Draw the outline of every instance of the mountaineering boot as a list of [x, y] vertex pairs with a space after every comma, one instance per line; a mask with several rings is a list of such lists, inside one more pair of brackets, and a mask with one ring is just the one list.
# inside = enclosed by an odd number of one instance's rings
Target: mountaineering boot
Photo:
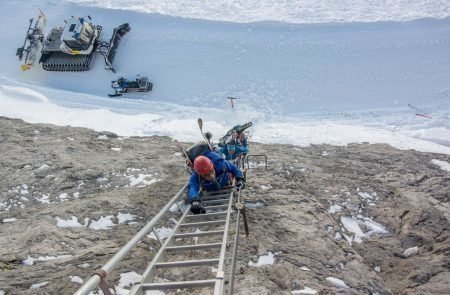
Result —
[[203, 207], [200, 200], [198, 199], [191, 201], [191, 211], [194, 215], [199, 214], [205, 214], [206, 212], [206, 211]]

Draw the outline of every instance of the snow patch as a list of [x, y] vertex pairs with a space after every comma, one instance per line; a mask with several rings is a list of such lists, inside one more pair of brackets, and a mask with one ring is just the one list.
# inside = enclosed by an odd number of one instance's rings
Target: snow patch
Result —
[[358, 192], [358, 195], [364, 199], [369, 199], [371, 200], [373, 198], [372, 195], [368, 194], [370, 193], [362, 192]]
[[[157, 235], [159, 239], [165, 239], [170, 236], [170, 234], [174, 231], [170, 228], [164, 227], [160, 228], [155, 229]], [[157, 237], [156, 237], [154, 232], [153, 231], [146, 237], [157, 240]]]
[[354, 237], [353, 237], [352, 241], [359, 243], [362, 243], [362, 238], [367, 236], [362, 232], [362, 231], [358, 224], [358, 221], [348, 217], [341, 217], [341, 222], [343, 225], [347, 230], [348, 231], [354, 233]]
[[248, 265], [258, 267], [266, 265], [273, 265], [273, 264], [275, 261], [274, 255], [273, 253], [269, 251], [267, 255], [264, 255], [260, 256], [257, 263], [255, 263], [251, 261], [249, 261]]
[[91, 265], [88, 263], [82, 263], [84, 264], [79, 264], [78, 267], [85, 269], [89, 267]]
[[184, 200], [181, 200], [173, 204], [169, 210], [170, 212], [175, 213], [180, 211], [180, 208], [184, 213], [188, 206], [188, 204], [186, 204]]
[[136, 283], [140, 282], [142, 278], [142, 276], [135, 272], [128, 272], [126, 273], [121, 273], [120, 275], [120, 279], [118, 284], [116, 287], [116, 295], [128, 295], [130, 292], [131, 287]]
[[70, 276], [71, 282], [73, 282], [79, 284], [83, 284], [84, 280], [81, 277], [77, 276]]
[[[388, 233], [382, 225], [374, 221], [371, 218], [359, 216], [364, 220], [361, 220], [349, 217], [341, 217], [341, 222], [347, 231], [353, 233], [354, 235], [353, 237], [349, 237], [344, 234], [344, 236], [351, 246], [352, 242], [361, 243], [363, 239], [368, 237], [373, 234], [383, 234]], [[365, 225], [369, 229], [365, 234], [359, 226], [361, 224]]]
[[32, 258], [32, 257], [28, 255], [28, 258], [24, 260], [22, 260], [22, 264], [27, 265], [29, 266], [34, 265], [35, 261], [45, 261], [61, 259], [67, 258], [72, 256], [70, 255], [51, 256], [41, 256], [36, 258]]
[[405, 250], [403, 254], [404, 254], [405, 257], [408, 257], [416, 255], [418, 252], [418, 246], [414, 246], [416, 247], [412, 247]]
[[255, 209], [265, 206], [265, 203], [257, 201], [256, 203], [250, 202], [246, 201], [248, 202], [245, 202], [245, 207], [251, 209]]
[[35, 199], [43, 204], [50, 204], [49, 196], [44, 194], [42, 194], [41, 198], [37, 197], [34, 197]]
[[61, 200], [64, 200], [68, 198], [70, 196], [66, 193], [63, 193], [58, 196]]
[[431, 163], [438, 166], [440, 168], [445, 171], [450, 172], [450, 163], [448, 163], [448, 162], [435, 159], [434, 159], [430, 161], [432, 162]]
[[350, 288], [343, 280], [332, 277], [327, 277], [326, 280], [331, 283], [334, 287], [339, 288]]
[[317, 294], [317, 291], [313, 289], [306, 286], [305, 285], [304, 289], [300, 290], [295, 290], [291, 291], [291, 294]]
[[130, 187], [137, 187], [139, 188], [147, 186], [159, 181], [159, 179], [153, 178], [153, 175], [151, 174], [145, 175], [147, 174], [139, 174], [137, 177], [133, 175], [128, 176], [130, 183]]
[[119, 212], [117, 216], [118, 220], [118, 222], [119, 224], [134, 220], [134, 219], [136, 216], [137, 215], [133, 215], [128, 213], [121, 213]]
[[341, 211], [342, 207], [338, 204], [334, 204], [332, 205], [331, 205], [328, 211], [328, 213], [332, 213], [333, 214]]
[[49, 102], [48, 98], [44, 95], [36, 91], [29, 88], [12, 86], [0, 85], [0, 90], [5, 94], [9, 95], [13, 97], [17, 100], [31, 102]]
[[112, 222], [113, 215], [109, 215], [104, 217], [102, 215], [99, 220], [95, 221], [96, 220], [91, 221], [89, 228], [96, 230], [106, 229], [110, 229], [116, 225]]
[[66, 220], [64, 220], [58, 217], [56, 217], [57, 223], [57, 227], [61, 228], [78, 227], [84, 227], [85, 225], [80, 224], [78, 221], [77, 217], [73, 216], [70, 219]]
[[263, 190], [267, 190], [272, 189], [272, 187], [269, 183], [266, 187], [266, 185], [261, 185], [261, 187]]
[[45, 282], [34, 284], [29, 288], [32, 289], [37, 289], [41, 287], [46, 286], [48, 283], [48, 281], [45, 281]]

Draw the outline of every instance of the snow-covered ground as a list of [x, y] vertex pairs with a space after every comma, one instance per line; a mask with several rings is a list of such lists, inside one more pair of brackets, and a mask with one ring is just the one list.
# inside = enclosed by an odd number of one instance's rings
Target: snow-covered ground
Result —
[[280, 22], [301, 23], [348, 22], [402, 21], [427, 17], [442, 18], [450, 15], [450, 2], [435, 0], [428, 1], [412, 0], [379, 0], [375, 1], [357, 0], [336, 1], [322, 0], [304, 0], [300, 1], [290, 0], [286, 1], [258, 0], [243, 1], [235, 0], [174, 0], [168, 1], [148, 0], [144, 1], [140, 0], [70, 0], [83, 5], [116, 9], [120, 9], [192, 18], [238, 22], [276, 21]]
[[[87, 127], [97, 130], [107, 130], [123, 135], [167, 135], [181, 140], [194, 141], [201, 139], [195, 120], [202, 116], [205, 129], [220, 137], [233, 125], [253, 121], [252, 140], [267, 143], [289, 143], [300, 145], [323, 143], [342, 145], [352, 142], [387, 143], [399, 148], [450, 154], [450, 1], [345, 1], [341, 2], [319, 1], [227, 1], [139, 1], [135, 0], [33, 1], [13, 0], [1, 4], [6, 12], [1, 20], [0, 32], [3, 38], [0, 54], [0, 115], [23, 119], [27, 121]], [[65, 17], [90, 15], [94, 23], [104, 26], [104, 39], [108, 39], [113, 27], [129, 21], [132, 31], [122, 39], [115, 61], [117, 75], [103, 69], [103, 60], [99, 57], [91, 71], [79, 73], [44, 72], [39, 66], [21, 73], [19, 61], [12, 54], [22, 45], [29, 18], [37, 16], [39, 7], [48, 16], [47, 33], [52, 27], [62, 25]], [[111, 93], [110, 82], [121, 75], [132, 79], [137, 74], [148, 76], [155, 86], [151, 93], [125, 95], [112, 99], [106, 96]], [[238, 97], [232, 109], [227, 98]]]

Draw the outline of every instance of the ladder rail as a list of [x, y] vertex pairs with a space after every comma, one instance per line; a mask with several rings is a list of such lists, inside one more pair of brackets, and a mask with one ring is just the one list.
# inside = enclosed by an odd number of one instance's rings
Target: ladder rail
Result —
[[179, 231], [180, 227], [180, 226], [185, 218], [188, 214], [190, 207], [189, 207], [183, 214], [174, 229], [171, 233], [167, 238], [151, 262], [142, 276], [143, 278], [142, 283], [147, 283], [152, 280], [155, 272], [156, 266], [157, 263], [161, 262], [161, 260], [165, 258], [165, 255], [166, 247], [171, 244], [172, 240]]
[[[232, 255], [231, 260], [231, 271], [229, 277], [229, 282], [228, 295], [232, 295], [234, 291], [234, 278], [236, 267], [236, 257], [238, 245], [239, 236], [240, 222], [241, 209], [238, 205], [237, 208], [236, 222], [235, 229], [235, 235], [232, 253], [230, 254]], [[237, 194], [236, 203], [240, 203], [241, 201], [241, 191], [238, 191]]]
[[233, 189], [230, 193], [227, 213], [226, 222], [224, 228], [221, 250], [220, 253], [219, 264], [217, 269], [216, 282], [214, 289], [214, 295], [222, 295], [224, 292], [224, 288], [225, 270], [224, 268], [226, 256], [226, 250], [228, 239], [228, 235], [232, 209], [234, 192]]
[[[231, 215], [234, 198], [234, 191], [228, 191], [221, 197], [227, 199], [228, 203], [226, 212], [194, 215], [190, 213], [190, 205], [180, 218], [176, 225], [144, 272], [141, 282], [133, 287], [130, 294], [144, 294], [146, 290], [162, 290], [170, 288], [187, 288], [204, 287], [209, 286], [213, 288], [215, 295], [220, 295], [224, 294], [225, 267], [229, 230], [231, 222]], [[215, 277], [211, 279], [195, 281], [184, 281], [159, 283], [153, 282], [155, 278], [158, 269], [165, 268], [199, 266], [202, 265], [217, 265], [217, 273]], [[211, 249], [216, 248], [221, 252], [216, 258], [199, 260], [191, 260], [167, 261], [166, 253], [179, 250]], [[221, 241], [216, 243], [199, 245], [195, 245], [173, 246], [175, 239], [210, 235], [221, 235]], [[188, 225], [222, 225], [223, 229], [206, 232], [184, 233], [180, 230]], [[184, 223], [188, 220], [208, 219], [211, 217], [220, 217], [223, 216], [223, 220], [205, 221], [196, 222], [189, 224]]]
[[[130, 294], [144, 294], [146, 290], [151, 290], [174, 288], [199, 288], [208, 286], [214, 289], [214, 295], [223, 295], [225, 291], [226, 258], [229, 254], [227, 248], [230, 231], [232, 212], [236, 194], [232, 188], [227, 190], [205, 195], [211, 199], [205, 202], [223, 202], [223, 205], [212, 205], [210, 209], [225, 209], [226, 211], [195, 215], [190, 212], [190, 205], [182, 213], [168, 237], [162, 242], [160, 247], [144, 272], [140, 283], [134, 285]], [[93, 274], [74, 294], [79, 295], [86, 295], [98, 288], [107, 289], [106, 278], [132, 249], [168, 214], [171, 207], [178, 202], [188, 186], [187, 182], [176, 195], [163, 207], [153, 219], [149, 222], [124, 246], [104, 265]], [[157, 270], [161, 268], [187, 267], [199, 265], [217, 265], [217, 272], [214, 278], [202, 280], [158, 283], [154, 282], [157, 274]], [[168, 251], [177, 253], [192, 250], [204, 250], [217, 248], [219, 256], [215, 258], [199, 260], [168, 261]], [[220, 235], [222, 240], [215, 243], [193, 245], [175, 246], [175, 239], [180, 238], [187, 238]], [[197, 226], [207, 226], [209, 225], [220, 226], [224, 229], [203, 232], [185, 233], [181, 229]], [[235, 249], [230, 255], [235, 256]]]
[[[175, 238], [184, 237], [208, 235], [207, 233], [189, 233], [181, 234], [180, 231], [183, 226], [185, 222], [189, 217], [193, 217], [197, 219], [203, 216], [207, 216], [209, 214], [195, 215], [190, 214], [190, 204], [188, 207], [177, 222], [177, 223], [173, 230], [162, 245], [144, 272], [142, 276], [141, 283], [138, 284], [132, 289], [131, 294], [142, 294], [144, 291], [146, 284], [147, 284], [153, 281], [157, 268], [166, 265], [177, 265], [174, 263], [165, 262], [166, 258], [166, 251], [168, 247], [172, 245]], [[213, 232], [213, 234], [217, 234], [220, 232]], [[211, 214], [214, 216], [217, 214]]]
[[150, 232], [155, 225], [169, 210], [175, 202], [177, 202], [188, 186], [188, 183], [185, 183], [181, 190], [173, 197], [153, 219], [149, 222], [124, 246], [103, 266], [100, 269], [106, 274], [103, 279], [98, 273], [94, 273], [73, 295], [86, 295], [98, 287], [101, 282], [109, 275], [128, 253]]

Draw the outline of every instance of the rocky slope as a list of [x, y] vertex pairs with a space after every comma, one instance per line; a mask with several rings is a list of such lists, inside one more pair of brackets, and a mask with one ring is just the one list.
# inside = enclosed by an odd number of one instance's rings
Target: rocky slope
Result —
[[[247, 189], [242, 193], [246, 198], [250, 237], [240, 237], [235, 294], [314, 294], [314, 290], [319, 294], [450, 294], [450, 248], [449, 227], [450, 175], [431, 160], [450, 162], [449, 155], [422, 153], [411, 150], [401, 151], [386, 145], [353, 144], [343, 147], [320, 145], [301, 148], [288, 145], [267, 145], [252, 143], [251, 153], [268, 155], [268, 170], [255, 158], [249, 162]], [[152, 218], [180, 189], [188, 177], [183, 161], [174, 142], [168, 137], [123, 138], [107, 132], [96, 132], [86, 129], [26, 123], [20, 120], [0, 118], [0, 290], [7, 294], [70, 294], [96, 269], [100, 267]], [[136, 247], [109, 279], [110, 285], [117, 285], [121, 273], [135, 271], [140, 274], [154, 255], [157, 242], [147, 238]], [[273, 259], [273, 263], [257, 266], [263, 259]]]

